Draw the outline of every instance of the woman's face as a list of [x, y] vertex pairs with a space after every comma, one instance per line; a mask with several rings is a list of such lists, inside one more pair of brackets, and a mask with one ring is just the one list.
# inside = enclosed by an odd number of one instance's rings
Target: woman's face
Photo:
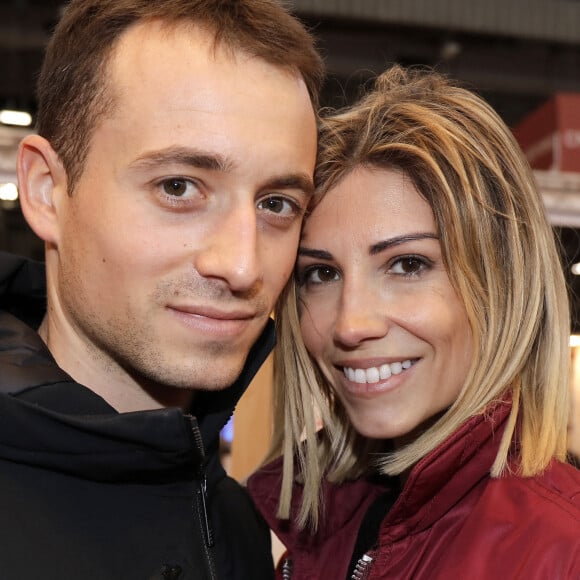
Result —
[[437, 229], [431, 207], [418, 193], [409, 177], [397, 170], [358, 168], [331, 189], [306, 221], [298, 259], [299, 294], [302, 302], [301, 327], [306, 346], [342, 401], [355, 428], [359, 433], [370, 438], [404, 440], [411, 438], [437, 414], [453, 402], [464, 384], [473, 353], [470, 328], [464, 305], [452, 287], [443, 263]]

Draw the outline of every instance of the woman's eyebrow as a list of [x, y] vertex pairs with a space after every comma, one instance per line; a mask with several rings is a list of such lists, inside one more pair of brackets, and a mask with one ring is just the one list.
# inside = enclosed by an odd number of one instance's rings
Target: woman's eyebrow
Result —
[[408, 234], [393, 237], [373, 244], [369, 248], [369, 255], [375, 255], [380, 253], [391, 247], [403, 244], [407, 242], [425, 239], [439, 239], [438, 234], [427, 232], [420, 232], [416, 233]]
[[[397, 236], [372, 244], [369, 248], [369, 255], [376, 255], [391, 247], [396, 246], [411, 241], [426, 239], [439, 239], [439, 235], [429, 232], [419, 232]], [[315, 249], [309, 248], [301, 245], [298, 250], [298, 255], [318, 259], [330, 261], [333, 260], [333, 255], [329, 252], [325, 250]]]
[[304, 256], [324, 260], [330, 261], [334, 258], [330, 252], [323, 250], [312, 249], [301, 246], [298, 250], [298, 256]]

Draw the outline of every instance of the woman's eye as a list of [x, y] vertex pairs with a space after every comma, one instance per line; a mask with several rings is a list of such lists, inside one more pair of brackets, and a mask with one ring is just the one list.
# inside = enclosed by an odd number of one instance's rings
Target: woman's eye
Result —
[[164, 193], [170, 196], [180, 198], [193, 193], [196, 191], [195, 185], [189, 180], [182, 178], [171, 178], [163, 181], [161, 184], [162, 189]]
[[335, 281], [339, 279], [339, 274], [336, 269], [329, 266], [314, 266], [306, 269], [299, 277], [300, 285], [309, 284], [314, 285], [319, 284], [323, 284]]
[[396, 261], [391, 264], [390, 271], [396, 275], [410, 276], [418, 274], [424, 270], [427, 266], [426, 262], [421, 258], [414, 256], [406, 256], [397, 259]]

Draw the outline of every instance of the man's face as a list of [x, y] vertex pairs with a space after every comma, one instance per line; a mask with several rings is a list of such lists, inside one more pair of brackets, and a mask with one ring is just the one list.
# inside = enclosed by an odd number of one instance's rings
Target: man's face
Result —
[[[60, 365], [77, 369], [77, 380], [95, 381], [99, 372], [107, 382], [131, 382], [194, 389], [222, 389], [238, 376], [249, 350], [261, 332], [274, 303], [293, 268], [303, 212], [309, 199], [316, 147], [315, 118], [305, 85], [297, 76], [245, 55], [229, 56], [219, 48], [214, 54], [208, 34], [196, 29], [162, 29], [150, 23], [131, 29], [122, 39], [109, 66], [115, 109], [98, 126], [92, 138], [84, 170], [72, 197], [61, 200], [56, 301], [57, 322], [50, 337]], [[91, 368], [85, 378], [77, 359], [88, 356]]]

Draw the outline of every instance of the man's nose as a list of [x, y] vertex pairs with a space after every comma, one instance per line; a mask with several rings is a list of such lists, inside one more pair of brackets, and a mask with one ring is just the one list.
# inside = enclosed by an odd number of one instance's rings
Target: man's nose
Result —
[[208, 234], [202, 249], [197, 253], [196, 268], [199, 274], [204, 277], [224, 280], [233, 292], [246, 292], [252, 290], [262, 280], [262, 266], [258, 249], [259, 236], [256, 209], [253, 205], [247, 204], [247, 206], [238, 205], [223, 215], [215, 226], [213, 231]]

